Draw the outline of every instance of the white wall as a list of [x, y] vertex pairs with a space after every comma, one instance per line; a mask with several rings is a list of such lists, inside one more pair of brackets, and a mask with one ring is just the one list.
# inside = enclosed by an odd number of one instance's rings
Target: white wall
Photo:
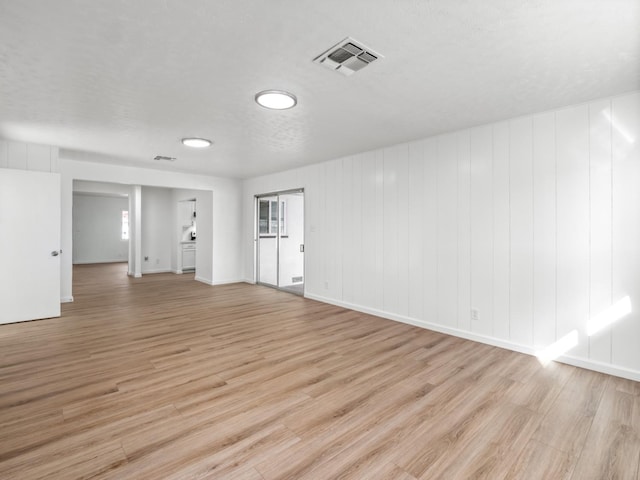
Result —
[[[79, 180], [173, 188], [178, 189], [196, 189], [201, 192], [198, 197], [198, 230], [197, 279], [206, 283], [215, 284], [235, 282], [241, 280], [240, 227], [241, 184], [238, 180], [191, 174], [66, 159], [59, 159], [62, 187], [62, 215], [61, 226], [62, 248], [71, 251], [72, 245], [72, 202], [73, 180]], [[63, 257], [61, 265], [61, 297], [72, 300], [72, 270], [71, 257]], [[209, 222], [209, 228], [201, 228], [201, 216], [205, 220], [202, 224]]]
[[168, 272], [172, 270], [171, 260], [175, 219], [174, 218], [172, 189], [143, 186], [141, 198], [141, 239], [142, 273], [149, 273]]
[[55, 173], [59, 173], [59, 148], [46, 145], [29, 144], [7, 140], [0, 139], [0, 168], [7, 168], [32, 171], [39, 171]]
[[73, 182], [73, 189], [74, 193], [81, 193], [108, 194], [112, 196], [120, 196], [125, 197], [129, 195], [130, 191], [130, 186], [128, 185], [112, 183], [85, 181], [78, 180]]
[[128, 268], [128, 275], [137, 278], [142, 277], [142, 223], [141, 219], [142, 213], [142, 187], [139, 185], [130, 185], [128, 197], [129, 199], [129, 245]]
[[[545, 347], [577, 328], [580, 344], [566, 354], [563, 361], [640, 380], [640, 177], [640, 92], [443, 135], [245, 181], [243, 207], [244, 278], [253, 281], [254, 194], [304, 187], [306, 206], [306, 296], [449, 333], [529, 353]], [[629, 294], [634, 312], [600, 333], [586, 337], [587, 320]], [[479, 311], [478, 320], [471, 320], [471, 308]]]
[[72, 260], [74, 264], [117, 262], [127, 261], [128, 255], [128, 240], [122, 240], [122, 211], [129, 211], [128, 198], [101, 194], [88, 194], [75, 192], [73, 196], [73, 256]]

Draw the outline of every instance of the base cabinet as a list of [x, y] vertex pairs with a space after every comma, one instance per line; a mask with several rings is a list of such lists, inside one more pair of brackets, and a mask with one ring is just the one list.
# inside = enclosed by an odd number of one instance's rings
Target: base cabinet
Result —
[[195, 262], [196, 248], [195, 244], [183, 244], [182, 249], [182, 266], [181, 271], [189, 270], [195, 270]]

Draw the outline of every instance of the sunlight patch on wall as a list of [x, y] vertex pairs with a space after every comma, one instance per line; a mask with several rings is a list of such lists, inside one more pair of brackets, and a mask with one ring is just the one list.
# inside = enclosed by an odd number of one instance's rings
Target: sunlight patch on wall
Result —
[[591, 336], [595, 334], [628, 314], [632, 311], [630, 297], [626, 296], [599, 314], [592, 318], [590, 320], [587, 325], [587, 335]]
[[635, 142], [635, 138], [634, 138], [628, 133], [626, 129], [624, 129], [614, 117], [606, 111], [602, 111], [603, 115], [605, 116], [612, 126], [628, 143], [632, 144]]

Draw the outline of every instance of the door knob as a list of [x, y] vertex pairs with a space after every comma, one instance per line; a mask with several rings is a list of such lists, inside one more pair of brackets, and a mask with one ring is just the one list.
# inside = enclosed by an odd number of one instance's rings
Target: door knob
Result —
[[55, 256], [54, 257], [59, 255], [60, 252], [56, 250], [57, 251], [52, 251], [51, 254], [51, 256]]

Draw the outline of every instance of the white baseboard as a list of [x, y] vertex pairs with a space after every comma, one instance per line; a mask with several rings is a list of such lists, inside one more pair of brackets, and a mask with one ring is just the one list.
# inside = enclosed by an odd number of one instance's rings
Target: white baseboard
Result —
[[256, 284], [256, 281], [253, 279], [244, 279], [240, 281], [242, 282], [250, 284]]
[[225, 285], [239, 283], [243, 283], [243, 280], [233, 279], [228, 279], [230, 280], [226, 280], [216, 281], [211, 284], [215, 285]]
[[173, 271], [170, 269], [163, 268], [165, 269], [155, 269], [143, 270], [142, 272], [143, 276], [145, 274], [166, 273], [170, 273]]
[[75, 265], [84, 265], [97, 264], [118, 263], [127, 263], [129, 262], [125, 259], [103, 259], [103, 260], [81, 261], [73, 261], [72, 264]]
[[60, 302], [63, 303], [72, 303], [74, 300], [73, 296], [64, 296], [66, 297], [61, 297]]
[[214, 285], [213, 281], [210, 279], [198, 276], [199, 275], [195, 275], [195, 280], [206, 284], [209, 285]]
[[[517, 343], [441, 325], [387, 312], [380, 310], [340, 301], [310, 293], [305, 293], [305, 298], [311, 299], [353, 310], [404, 323], [434, 331], [482, 343], [529, 355], [535, 355], [536, 349], [530, 346]], [[640, 381], [640, 371], [633, 370], [622, 367], [567, 355], [563, 355], [555, 360], [559, 362], [635, 381]]]
[[232, 279], [228, 280], [214, 281], [196, 275], [194, 280], [213, 286], [224, 285], [237, 283], [241, 283], [244, 281], [242, 280]]

